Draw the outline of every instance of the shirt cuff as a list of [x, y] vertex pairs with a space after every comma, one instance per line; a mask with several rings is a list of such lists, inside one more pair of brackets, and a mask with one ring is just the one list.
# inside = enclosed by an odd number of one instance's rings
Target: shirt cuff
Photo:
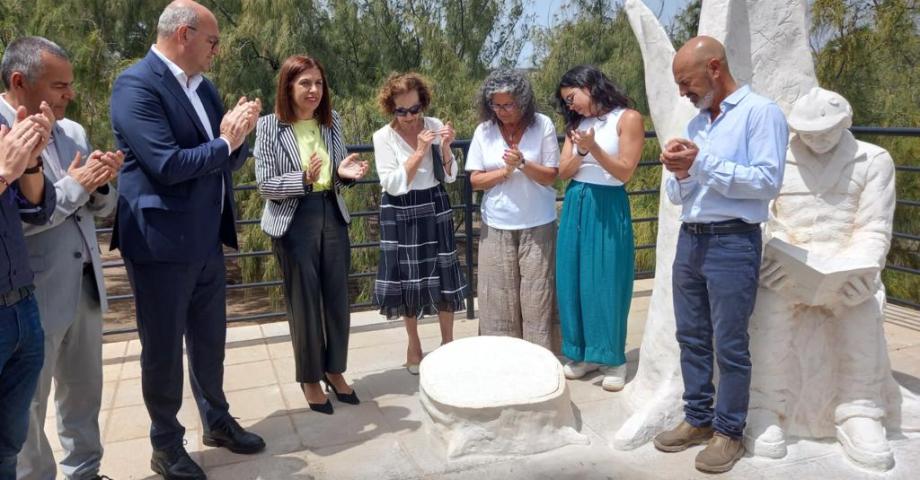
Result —
[[221, 136], [217, 138], [222, 141], [227, 147], [228, 151], [228, 157], [231, 153], [232, 154], [233, 151], [229, 142], [227, 139]]
[[698, 153], [696, 158], [688, 170], [689, 178], [699, 176], [702, 170], [704, 170], [702, 164], [705, 162], [706, 156], [702, 151]]

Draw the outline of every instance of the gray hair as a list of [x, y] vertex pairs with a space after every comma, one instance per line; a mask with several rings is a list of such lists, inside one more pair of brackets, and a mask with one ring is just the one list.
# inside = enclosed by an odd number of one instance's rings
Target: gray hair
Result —
[[37, 36], [20, 37], [10, 43], [3, 55], [2, 62], [0, 62], [0, 75], [7, 90], [11, 89], [11, 77], [14, 72], [21, 72], [28, 83], [34, 83], [41, 73], [42, 66], [41, 55], [42, 51], [70, 62], [69, 54], [61, 47], [55, 43], [45, 38]]
[[186, 25], [195, 28], [199, 25], [199, 16], [198, 12], [193, 6], [180, 3], [173, 2], [165, 8], [159, 18], [157, 26], [157, 33], [158, 37], [164, 38], [172, 36], [182, 25]]
[[477, 108], [479, 112], [480, 121], [494, 121], [497, 125], [500, 121], [490, 105], [493, 94], [506, 93], [511, 95], [522, 114], [522, 121], [526, 127], [535, 121], [536, 107], [533, 89], [525, 75], [520, 71], [508, 69], [499, 69], [491, 73], [484, 81], [478, 95]]

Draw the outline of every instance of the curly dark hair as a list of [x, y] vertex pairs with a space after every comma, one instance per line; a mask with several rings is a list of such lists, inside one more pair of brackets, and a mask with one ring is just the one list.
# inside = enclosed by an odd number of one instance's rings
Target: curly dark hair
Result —
[[414, 72], [402, 73], [394, 73], [390, 74], [378, 92], [377, 99], [379, 109], [386, 117], [394, 114], [395, 108], [394, 97], [404, 94], [415, 90], [418, 94], [423, 113], [429, 107], [432, 97], [430, 83], [425, 77]]
[[492, 121], [497, 124], [501, 123], [491, 106], [492, 96], [501, 93], [506, 93], [512, 96], [522, 114], [521, 121], [526, 126], [532, 125], [536, 117], [536, 107], [533, 90], [530, 83], [524, 74], [518, 71], [509, 69], [501, 69], [493, 72], [485, 79], [477, 97], [477, 108], [481, 122]]
[[566, 72], [561, 79], [555, 93], [555, 97], [557, 105], [557, 112], [561, 114], [565, 120], [566, 126], [566, 131], [574, 130], [579, 124], [583, 116], [574, 111], [569, 109], [561, 93], [562, 88], [585, 88], [589, 91], [591, 99], [600, 110], [605, 112], [619, 108], [632, 108], [633, 102], [626, 94], [601, 71], [592, 65], [579, 65]]

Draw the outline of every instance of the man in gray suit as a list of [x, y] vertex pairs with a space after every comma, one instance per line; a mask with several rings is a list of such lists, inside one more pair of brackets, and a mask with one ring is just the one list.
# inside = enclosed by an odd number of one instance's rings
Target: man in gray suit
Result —
[[41, 154], [45, 174], [55, 187], [56, 202], [50, 223], [40, 226], [24, 225], [30, 264], [35, 273], [36, 297], [45, 334], [44, 365], [31, 406], [28, 438], [18, 458], [17, 478], [43, 480], [56, 478], [54, 455], [43, 430], [52, 378], [56, 384], [57, 427], [64, 453], [60, 462], [63, 476], [69, 479], [97, 479], [103, 450], [98, 422], [103, 383], [101, 345], [102, 313], [107, 307], [100, 255], [95, 232], [94, 216], [107, 216], [115, 207], [116, 191], [109, 183], [115, 177], [123, 162], [123, 154], [90, 150], [83, 126], [64, 118], [66, 107], [73, 98], [73, 69], [66, 52], [52, 41], [39, 37], [23, 37], [9, 44], [4, 53], [0, 70], [6, 90], [0, 101], [0, 112], [11, 124], [18, 107], [22, 106], [34, 114], [43, 100], [50, 105], [56, 119], [51, 131], [51, 141]]

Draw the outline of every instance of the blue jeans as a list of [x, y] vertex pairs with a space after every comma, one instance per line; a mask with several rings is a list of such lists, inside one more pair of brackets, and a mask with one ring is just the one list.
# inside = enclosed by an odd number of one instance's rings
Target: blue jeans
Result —
[[[744, 430], [748, 408], [751, 373], [748, 326], [756, 297], [761, 259], [762, 241], [760, 229], [745, 233], [723, 234], [690, 234], [682, 228], [679, 235], [675, 260], [673, 266], [673, 297], [684, 387], [685, 416], [688, 423], [696, 427], [712, 425], [715, 430], [729, 437], [740, 439]], [[718, 362], [720, 376], [717, 395], [713, 384], [713, 356]], [[713, 396], [716, 404], [713, 412]]]
[[0, 306], [0, 480], [16, 480], [16, 459], [28, 432], [29, 407], [36, 388], [44, 357], [44, 337], [35, 296], [30, 296], [11, 306]]

